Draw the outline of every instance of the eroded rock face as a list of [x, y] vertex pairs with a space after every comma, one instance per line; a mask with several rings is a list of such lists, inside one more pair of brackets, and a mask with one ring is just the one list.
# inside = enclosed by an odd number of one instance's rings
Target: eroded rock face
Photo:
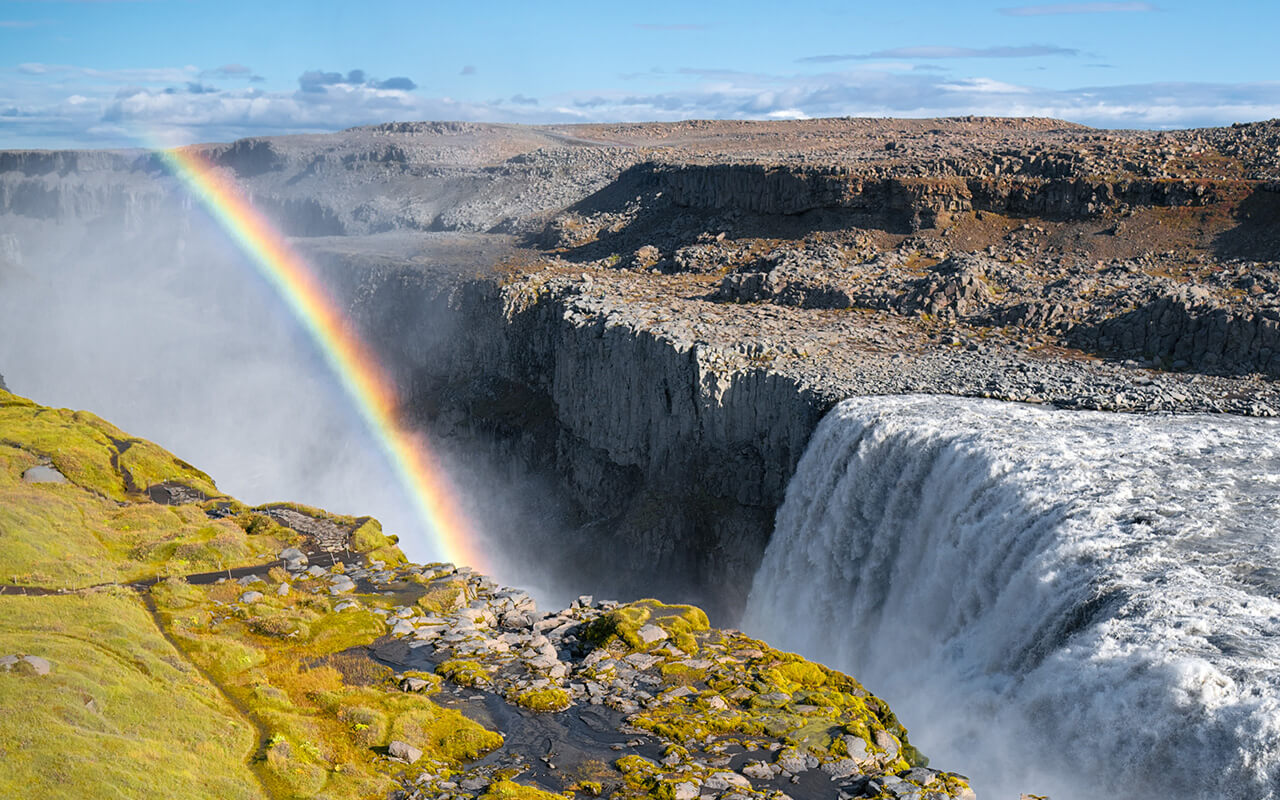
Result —
[[[1148, 410], [1198, 409], [1269, 415], [1277, 409], [1275, 387], [1255, 377], [1280, 375], [1275, 337], [1280, 291], [1275, 253], [1280, 124], [1176, 132], [1102, 132], [1056, 120], [837, 120], [525, 128], [454, 123], [396, 123], [330, 135], [253, 139], [203, 150], [326, 269], [338, 295], [395, 375], [407, 401], [434, 432], [480, 445], [545, 477], [566, 511], [568, 536], [551, 548], [571, 571], [592, 563], [602, 591], [641, 597], [659, 576], [673, 587], [714, 587], [716, 597], [694, 596], [717, 615], [740, 607], [790, 473], [817, 419], [840, 398], [860, 393], [941, 392], [1079, 407]], [[0, 268], [23, 253], [17, 237], [31, 220], [145, 220], [148, 207], [171, 203], [179, 187], [150, 155], [26, 153], [0, 158], [0, 217], [19, 234], [0, 234]], [[1160, 369], [1210, 373], [1203, 382]], [[467, 240], [466, 257], [440, 243]]]

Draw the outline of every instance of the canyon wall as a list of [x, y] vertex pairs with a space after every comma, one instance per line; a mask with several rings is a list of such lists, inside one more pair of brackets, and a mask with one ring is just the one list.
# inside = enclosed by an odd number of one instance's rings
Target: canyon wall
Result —
[[892, 226], [912, 230], [934, 227], [942, 214], [985, 211], [1008, 215], [1060, 219], [1081, 219], [1123, 206], [1200, 206], [1215, 202], [1238, 187], [1238, 182], [1135, 178], [1110, 180], [1070, 175], [1066, 169], [1049, 169], [1001, 177], [999, 168], [970, 175], [949, 167], [941, 174], [925, 177], [868, 175], [868, 171], [826, 166], [776, 166], [750, 164], [642, 165], [634, 170], [656, 184], [677, 205], [693, 208], [740, 210], [760, 214], [798, 214], [817, 209], [838, 209], [879, 216]]
[[794, 379], [762, 369], [745, 369], [730, 355], [706, 345], [663, 337], [614, 309], [599, 308], [564, 282], [505, 284], [491, 277], [458, 282], [406, 268], [364, 266], [330, 260], [327, 267], [345, 302], [395, 374], [404, 395], [435, 435], [460, 437], [497, 449], [498, 457], [515, 458], [552, 477], [576, 512], [576, 528], [560, 532], [556, 542], [521, 541], [522, 532], [509, 532], [505, 545], [558, 559], [560, 568], [586, 590], [637, 597], [666, 592], [703, 604], [720, 619], [734, 619], [741, 610], [790, 475], [819, 419], [836, 400], [799, 385]]

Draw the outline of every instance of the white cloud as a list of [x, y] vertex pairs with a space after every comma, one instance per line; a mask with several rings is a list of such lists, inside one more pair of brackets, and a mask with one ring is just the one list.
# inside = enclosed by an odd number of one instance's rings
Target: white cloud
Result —
[[[1084, 87], [1056, 91], [977, 75], [959, 75], [863, 64], [854, 69], [817, 74], [771, 75], [708, 69], [671, 71], [677, 78], [667, 90], [639, 92], [608, 89], [533, 97], [521, 95], [490, 102], [471, 102], [385, 87], [389, 81], [353, 82], [349, 73], [331, 81], [329, 76], [293, 91], [264, 91], [241, 83], [230, 89], [197, 84], [192, 68], [127, 71], [128, 80], [112, 81], [87, 76], [78, 81], [59, 76], [54, 84], [44, 85], [47, 65], [18, 70], [38, 77], [13, 89], [23, 96], [0, 97], [0, 120], [11, 146], [126, 146], [147, 143], [177, 144], [198, 141], [224, 141], [244, 136], [329, 131], [357, 125], [396, 120], [449, 119], [540, 123], [708, 118], [747, 119], [834, 116], [949, 116], [969, 114], [1055, 117], [1106, 127], [1163, 127], [1208, 125], [1280, 116], [1280, 82], [1226, 84], [1182, 83]], [[167, 75], [183, 79], [158, 85], [140, 80], [144, 76]]]

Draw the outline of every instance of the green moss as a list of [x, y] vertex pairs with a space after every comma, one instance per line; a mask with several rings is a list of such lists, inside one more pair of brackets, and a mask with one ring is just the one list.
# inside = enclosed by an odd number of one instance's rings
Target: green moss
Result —
[[363, 518], [352, 534], [350, 541], [350, 547], [353, 551], [364, 554], [370, 560], [379, 560], [390, 566], [399, 565], [407, 561], [397, 545], [398, 541], [397, 537], [384, 534], [378, 520], [371, 518]]
[[824, 685], [827, 679], [826, 670], [818, 665], [808, 661], [796, 660], [781, 665], [776, 670], [781, 679], [792, 685], [808, 688], [815, 688]]
[[116, 500], [126, 500], [130, 481], [140, 490], [153, 483], [173, 481], [216, 495], [216, 487], [208, 476], [151, 443], [130, 436], [109, 423], [88, 412], [46, 408], [0, 390], [0, 441], [48, 458], [69, 481], [86, 490]]
[[488, 685], [489, 681], [489, 676], [486, 670], [476, 661], [453, 659], [437, 665], [436, 673], [461, 686], [476, 688]]
[[618, 607], [599, 617], [586, 627], [584, 635], [587, 640], [601, 647], [619, 646], [628, 650], [643, 650], [649, 647], [638, 635], [639, 630], [647, 624], [653, 624], [663, 629], [674, 643], [688, 654], [697, 653], [698, 645], [694, 633], [708, 630], [710, 626], [706, 614], [699, 608], [688, 605], [668, 605], [653, 599], [646, 599]]
[[529, 690], [515, 696], [512, 701], [524, 708], [539, 712], [556, 712], [563, 711], [571, 705], [571, 699], [567, 692], [561, 689], [552, 687], [541, 689]]
[[424, 593], [415, 603], [427, 613], [438, 614], [443, 614], [461, 607], [467, 602], [467, 583], [463, 578], [454, 577], [447, 579], [432, 581]]
[[[215, 491], [207, 477], [151, 444], [134, 439], [89, 414], [46, 409], [6, 394], [0, 403], [0, 531], [0, 580], [10, 583], [70, 588], [255, 564], [274, 555], [282, 544], [271, 538], [250, 542], [236, 525], [224, 520], [209, 520], [199, 506], [158, 506], [141, 494], [127, 493], [124, 467], [129, 453], [154, 476]], [[22, 473], [47, 457], [72, 482], [65, 484], [33, 484], [23, 481]]]
[[504, 740], [501, 734], [486, 729], [454, 710], [441, 708], [425, 700], [421, 700], [419, 708], [397, 716], [392, 727], [391, 736], [423, 748], [425, 753], [456, 763], [473, 760], [501, 746]]
[[491, 784], [484, 794], [480, 796], [480, 800], [564, 800], [561, 795], [549, 793], [537, 788], [515, 783], [509, 780], [499, 780]]
[[168, 797], [179, 785], [185, 798], [262, 798], [264, 792], [245, 762], [257, 745], [253, 729], [163, 638], [137, 597], [122, 590], [75, 596], [20, 597], [0, 596], [0, 653], [33, 653], [53, 662], [51, 674], [30, 679], [0, 672], [0, 762], [0, 797]]

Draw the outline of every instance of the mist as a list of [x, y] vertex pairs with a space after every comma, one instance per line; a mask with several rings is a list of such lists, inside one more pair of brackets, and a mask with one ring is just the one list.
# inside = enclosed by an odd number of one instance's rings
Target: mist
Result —
[[[0, 218], [0, 314], [7, 334], [0, 341], [0, 371], [12, 391], [45, 405], [89, 410], [134, 435], [152, 440], [211, 475], [222, 491], [250, 504], [292, 500], [338, 513], [376, 516], [412, 561], [427, 562], [443, 558], [384, 457], [316, 347], [247, 258], [216, 225], [197, 208], [176, 208], [116, 225], [46, 222], [8, 215]], [[556, 510], [520, 466], [476, 449], [474, 441], [434, 440], [433, 451], [459, 491], [459, 503], [481, 532], [559, 524]], [[509, 563], [494, 553], [487, 567], [497, 579], [531, 589], [543, 604], [572, 595], [551, 586], [535, 563]]]

